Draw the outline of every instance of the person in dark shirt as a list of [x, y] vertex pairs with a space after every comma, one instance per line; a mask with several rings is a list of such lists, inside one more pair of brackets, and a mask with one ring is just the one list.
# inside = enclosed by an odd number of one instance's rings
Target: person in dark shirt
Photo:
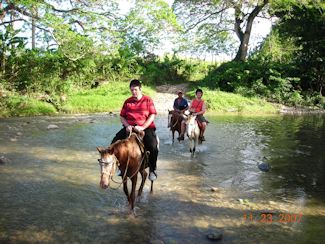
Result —
[[[184, 119], [184, 113], [188, 108], [188, 103], [186, 99], [184, 98], [183, 97], [183, 93], [180, 89], [177, 94], [178, 94], [178, 97], [174, 100], [173, 109], [173, 114], [176, 116], [181, 116], [182, 119]], [[169, 122], [168, 127], [172, 126], [171, 125], [169, 120]]]
[[178, 92], [178, 96], [174, 101], [174, 106], [173, 104], [174, 111], [178, 112], [183, 113], [188, 109], [188, 103], [186, 99], [184, 98], [183, 97], [183, 93], [180, 89]]

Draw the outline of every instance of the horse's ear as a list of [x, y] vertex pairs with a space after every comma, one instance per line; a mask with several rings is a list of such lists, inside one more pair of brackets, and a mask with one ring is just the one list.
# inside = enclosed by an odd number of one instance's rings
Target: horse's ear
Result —
[[102, 147], [96, 147], [96, 149], [97, 149], [100, 154], [104, 149], [103, 147]]

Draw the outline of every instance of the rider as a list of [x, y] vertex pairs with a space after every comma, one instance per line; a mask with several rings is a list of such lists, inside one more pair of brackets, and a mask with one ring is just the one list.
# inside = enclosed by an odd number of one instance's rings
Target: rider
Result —
[[[204, 115], [206, 109], [205, 104], [203, 99], [202, 101], [203, 92], [201, 89], [197, 89], [196, 92], [196, 98], [192, 100], [191, 105], [189, 110], [192, 114], [197, 116], [196, 118], [201, 124], [200, 129], [200, 133], [199, 140], [204, 141], [205, 141], [204, 134], [207, 124], [207, 120], [204, 118], [203, 113]], [[181, 130], [181, 134], [178, 139], [179, 140], [184, 140], [184, 136], [186, 128], [186, 125], [184, 120], [182, 121]]]
[[[183, 97], [183, 91], [179, 90], [177, 94], [178, 94], [178, 97], [174, 100], [173, 109], [174, 109], [173, 113], [177, 113], [177, 115], [182, 115], [182, 117], [180, 118], [184, 119], [184, 113], [188, 108], [188, 103], [186, 99], [184, 98]], [[172, 126], [170, 125], [171, 121], [169, 121], [168, 127]]]
[[149, 178], [152, 182], [157, 178], [156, 167], [157, 160], [158, 154], [158, 142], [157, 137], [155, 132], [156, 128], [154, 122], [157, 113], [153, 102], [151, 98], [142, 94], [141, 86], [141, 82], [135, 79], [131, 81], [129, 86], [132, 96], [125, 101], [121, 110], [120, 115], [120, 119], [122, 123], [123, 127], [115, 136], [112, 141], [112, 144], [118, 140], [127, 138], [132, 131], [134, 129], [138, 131], [144, 131], [145, 133], [143, 140], [145, 148], [150, 152], [149, 157]]

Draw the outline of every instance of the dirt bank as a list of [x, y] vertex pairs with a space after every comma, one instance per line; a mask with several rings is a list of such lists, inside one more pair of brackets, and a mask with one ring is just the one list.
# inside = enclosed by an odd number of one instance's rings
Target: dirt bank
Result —
[[167, 114], [169, 110], [173, 109], [173, 104], [174, 100], [177, 96], [177, 92], [181, 89], [184, 93], [188, 90], [188, 85], [186, 84], [178, 84], [176, 85], [165, 85], [157, 86], [156, 89], [157, 89], [157, 93], [152, 97], [157, 111], [160, 114]]

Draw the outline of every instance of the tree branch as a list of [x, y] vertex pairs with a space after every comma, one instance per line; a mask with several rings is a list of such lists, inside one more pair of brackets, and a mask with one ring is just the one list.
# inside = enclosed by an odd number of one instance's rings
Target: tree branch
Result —
[[14, 19], [9, 21], [5, 21], [0, 23], [0, 26], [13, 23], [14, 22], [21, 21], [28, 22], [24, 19], [20, 18], [21, 19]]
[[209, 14], [204, 16], [199, 20], [195, 23], [194, 23], [188, 27], [185, 31], [185, 33], [190, 32], [188, 31], [192, 30], [200, 24], [208, 19], [212, 16], [217, 15], [221, 13], [227, 9], [228, 8], [225, 8], [221, 9], [215, 12], [209, 13]]

